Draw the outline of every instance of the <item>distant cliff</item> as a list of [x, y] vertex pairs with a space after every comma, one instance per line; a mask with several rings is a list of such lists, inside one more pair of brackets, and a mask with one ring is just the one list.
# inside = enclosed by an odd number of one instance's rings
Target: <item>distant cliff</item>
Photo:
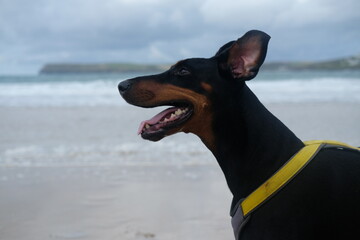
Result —
[[[67, 63], [63, 64], [47, 64], [43, 66], [39, 73], [42, 74], [75, 74], [98, 73], [142, 73], [161, 72], [169, 68], [170, 65], [155, 65], [139, 64], [121, 63], [99, 64], [70, 64]], [[360, 70], [360, 55], [328, 61], [314, 62], [274, 62], [266, 63], [262, 66], [262, 70], [277, 71], [285, 70], [283, 71], [318, 70]]]
[[262, 70], [360, 70], [360, 55], [356, 55], [358, 56], [354, 56], [346, 58], [331, 60], [327, 61], [313, 62], [279, 62], [265, 63], [262, 68]]
[[120, 63], [98, 64], [80, 64], [62, 63], [57, 64], [47, 64], [41, 68], [39, 74], [70, 74], [103, 73], [137, 73], [142, 72], [146, 73], [153, 72], [157, 72], [166, 70], [169, 66], [159, 65], [133, 64], [129, 63]]

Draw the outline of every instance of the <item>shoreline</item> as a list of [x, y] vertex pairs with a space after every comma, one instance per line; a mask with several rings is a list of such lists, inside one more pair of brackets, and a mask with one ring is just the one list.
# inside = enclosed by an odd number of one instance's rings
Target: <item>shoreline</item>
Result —
[[232, 237], [230, 218], [228, 214], [231, 198], [220, 170], [217, 166], [197, 167], [192, 166], [181, 168], [170, 166], [153, 167], [149, 166], [132, 167], [114, 166], [106, 168], [93, 167], [87, 168], [59, 167], [27, 168], [0, 169], [1, 175], [5, 172], [15, 177], [6, 181], [0, 181], [0, 186], [2, 197], [0, 201], [0, 235], [5, 239], [23, 240], [52, 239], [161, 239], [219, 239]]
[[[139, 123], [157, 113], [160, 109], [143, 109], [130, 106], [97, 106], [95, 107], [0, 107], [0, 129], [2, 133], [0, 137], [0, 220], [0, 237], [9, 240], [69, 239], [109, 240], [116, 239], [128, 240], [227, 239], [233, 238], [229, 212], [231, 196], [220, 168], [215, 159], [196, 136], [188, 134], [176, 134], [156, 143], [142, 140], [136, 133]], [[304, 140], [323, 139], [342, 141], [356, 146], [360, 146], [360, 103], [340, 103], [336, 102], [316, 103], [268, 103], [264, 105], [299, 137]]]
[[[142, 120], [150, 118], [162, 109], [144, 109], [131, 106], [97, 106], [90, 107], [0, 107], [1, 118], [0, 123], [2, 135], [0, 139], [0, 166], [61, 166], [152, 165], [199, 165], [216, 164], [214, 157], [195, 135], [182, 133], [176, 134], [156, 143], [142, 140], [136, 133], [138, 126]], [[360, 146], [360, 109], [360, 103], [273, 103], [264, 105], [302, 140], [335, 140], [356, 146]]]

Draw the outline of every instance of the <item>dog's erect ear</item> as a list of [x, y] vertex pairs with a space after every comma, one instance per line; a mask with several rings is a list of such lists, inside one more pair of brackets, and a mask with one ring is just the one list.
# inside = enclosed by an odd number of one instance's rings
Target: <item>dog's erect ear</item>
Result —
[[236, 41], [230, 42], [221, 47], [215, 56], [218, 59], [220, 71], [226, 75], [230, 76], [234, 79], [245, 80], [250, 80], [256, 76], [258, 72], [260, 67], [263, 63], [266, 56], [268, 43], [270, 39], [270, 36], [263, 32], [257, 30], [253, 30], [248, 32], [243, 36]]
[[229, 49], [235, 42], [236, 41], [231, 41], [225, 44], [221, 47], [220, 48], [215, 55], [215, 57], [219, 56]]

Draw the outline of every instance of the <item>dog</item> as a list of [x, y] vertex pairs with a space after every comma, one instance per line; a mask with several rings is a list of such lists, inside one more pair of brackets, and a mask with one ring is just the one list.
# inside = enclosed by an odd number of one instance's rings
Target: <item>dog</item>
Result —
[[[265, 59], [270, 36], [261, 31], [251, 30], [237, 40], [229, 42], [220, 48], [212, 58], [192, 58], [179, 61], [168, 70], [157, 75], [143, 76], [120, 82], [118, 86], [121, 95], [128, 103], [139, 107], [150, 108], [167, 105], [171, 107], [141, 123], [138, 132], [143, 138], [152, 141], [158, 141], [167, 136], [180, 132], [196, 134], [214, 155], [225, 176], [229, 188], [233, 196], [231, 210], [232, 222], [236, 239], [284, 239], [288, 240], [305, 239], [337, 239], [360, 238], [360, 149], [336, 142], [326, 142], [304, 143], [276, 117], [268, 111], [248, 87], [246, 82], [254, 78]], [[283, 173], [292, 171], [283, 169], [286, 164], [304, 159], [299, 153], [309, 146], [312, 152], [305, 160], [303, 164], [285, 180], [281, 180]], [[249, 197], [261, 191], [267, 196], [247, 211], [244, 206]], [[267, 193], [269, 187], [274, 181], [281, 182], [272, 192]]]

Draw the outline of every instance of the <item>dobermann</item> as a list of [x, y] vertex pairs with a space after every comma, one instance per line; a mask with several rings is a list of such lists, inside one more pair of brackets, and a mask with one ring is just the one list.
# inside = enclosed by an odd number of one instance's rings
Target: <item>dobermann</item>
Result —
[[[158, 75], [143, 76], [123, 81], [118, 86], [121, 95], [127, 102], [136, 106], [147, 108], [167, 105], [172, 107], [141, 123], [139, 133], [146, 140], [157, 141], [173, 133], [182, 132], [196, 134], [213, 154], [216, 158], [225, 176], [229, 188], [233, 195], [232, 213], [239, 201], [247, 196], [268, 179], [304, 146], [303, 142], [279, 120], [267, 110], [245, 83], [255, 77], [265, 58], [270, 37], [264, 32], [252, 30], [237, 40], [224, 44], [212, 58], [192, 58], [179, 61], [168, 70]], [[235, 233], [237, 239], [335, 239], [360, 238], [360, 156], [359, 151], [336, 147], [322, 148], [310, 163], [288, 183], [265, 203], [253, 212], [242, 228], [241, 233]]]

